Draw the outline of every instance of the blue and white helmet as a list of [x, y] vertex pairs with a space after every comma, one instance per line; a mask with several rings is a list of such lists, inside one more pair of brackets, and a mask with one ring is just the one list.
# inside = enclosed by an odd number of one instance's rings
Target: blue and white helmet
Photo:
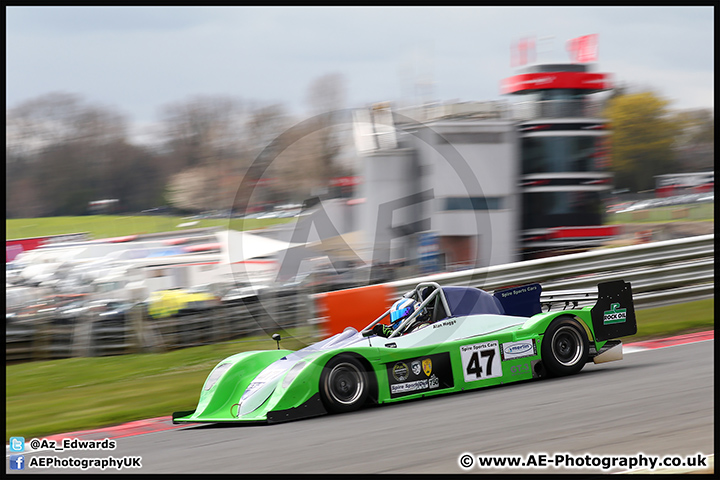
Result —
[[419, 305], [416, 301], [410, 298], [402, 298], [393, 304], [390, 310], [391, 326], [395, 330], [401, 323], [401, 322], [413, 314]]

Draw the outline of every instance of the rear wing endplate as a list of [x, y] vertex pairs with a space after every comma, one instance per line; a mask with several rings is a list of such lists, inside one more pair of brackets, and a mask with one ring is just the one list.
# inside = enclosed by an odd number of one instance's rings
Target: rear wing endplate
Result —
[[598, 283], [598, 298], [596, 304], [591, 310], [591, 317], [596, 340], [600, 341], [637, 334], [637, 326], [633, 300], [631, 284], [622, 280]]

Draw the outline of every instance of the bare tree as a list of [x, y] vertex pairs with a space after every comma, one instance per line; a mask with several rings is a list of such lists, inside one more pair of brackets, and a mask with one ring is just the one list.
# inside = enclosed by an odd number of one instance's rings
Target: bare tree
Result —
[[[180, 202], [180, 185], [186, 185], [183, 191], [192, 191], [189, 185], [196, 185], [202, 181], [203, 195], [194, 202], [181, 202], [182, 205], [197, 205], [192, 209], [226, 209], [232, 206], [236, 188], [232, 183], [238, 182], [250, 162], [250, 150], [247, 145], [248, 137], [248, 123], [252, 122], [252, 113], [247, 112], [245, 106], [236, 98], [224, 96], [198, 96], [186, 101], [168, 105], [163, 110], [164, 168], [171, 181], [172, 190], [169, 194], [170, 198]], [[189, 175], [194, 175], [196, 179], [190, 180]]]
[[332, 178], [349, 173], [347, 168], [337, 161], [342, 149], [347, 143], [349, 128], [343, 109], [345, 88], [343, 77], [337, 74], [321, 76], [311, 84], [308, 90], [309, 118], [289, 124], [289, 117], [278, 115], [275, 108], [257, 111], [251, 124], [252, 137], [265, 145], [253, 164], [253, 171], [247, 172], [250, 177], [261, 182], [259, 187], [254, 189], [252, 203], [301, 202], [308, 197], [318, 195], [327, 190]]
[[313, 130], [316, 146], [316, 159], [318, 163], [319, 173], [317, 180], [321, 186], [328, 186], [331, 179], [340, 174], [340, 168], [337, 164], [337, 158], [346, 142], [348, 129], [345, 123], [347, 119], [344, 118], [345, 91], [344, 78], [341, 74], [328, 74], [315, 79], [309, 87], [308, 101], [315, 124]]
[[283, 154], [288, 147], [286, 132], [291, 129], [292, 121], [282, 105], [276, 104], [253, 106], [246, 124], [246, 135], [245, 152], [249, 161], [247, 168], [242, 174], [242, 187], [238, 184], [233, 208], [240, 212], [247, 211], [248, 207], [261, 207], [280, 201], [279, 191], [278, 187], [288, 183], [295, 183], [291, 178], [278, 178], [278, 168], [282, 161]]
[[212, 196], [206, 187], [210, 170], [209, 168], [197, 166], [185, 169], [181, 172], [173, 176], [168, 184], [168, 199], [172, 205], [183, 210], [194, 211], [208, 210], [213, 208]]
[[680, 126], [680, 133], [677, 137], [674, 146], [678, 160], [680, 171], [685, 172], [693, 172], [714, 170], [714, 116], [711, 109], [695, 109], [675, 112], [675, 118]]
[[[22, 216], [30, 213], [40, 215], [62, 215], [86, 213], [88, 201], [104, 197], [114, 177], [109, 177], [106, 173], [112, 161], [109, 146], [126, 142], [127, 131], [125, 117], [109, 108], [86, 103], [80, 96], [66, 93], [50, 93], [22, 103], [6, 113], [6, 156], [8, 179], [6, 183], [8, 207], [6, 213], [8, 217]], [[33, 208], [26, 208], [28, 201]]]

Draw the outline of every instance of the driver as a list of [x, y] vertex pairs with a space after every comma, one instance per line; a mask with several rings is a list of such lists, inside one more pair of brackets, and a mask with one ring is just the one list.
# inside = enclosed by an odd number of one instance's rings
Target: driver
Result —
[[[395, 331], [402, 322], [414, 313], [419, 308], [420, 303], [410, 298], [402, 298], [394, 303], [390, 310], [390, 326], [378, 323], [373, 328], [370, 333], [387, 338]], [[422, 322], [423, 313], [416, 317], [417, 321]], [[408, 333], [410, 329], [406, 329], [405, 333]]]

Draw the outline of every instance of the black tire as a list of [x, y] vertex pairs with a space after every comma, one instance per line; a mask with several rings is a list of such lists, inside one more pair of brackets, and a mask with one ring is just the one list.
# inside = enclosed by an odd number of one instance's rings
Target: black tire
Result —
[[335, 413], [354, 411], [362, 407], [368, 398], [371, 385], [365, 368], [358, 359], [350, 355], [338, 355], [330, 360], [325, 366], [321, 375], [319, 389], [322, 400], [328, 411]]
[[541, 349], [542, 361], [547, 371], [550, 376], [562, 376], [576, 374], [582, 369], [588, 359], [589, 343], [585, 329], [576, 321], [569, 318], [558, 318], [551, 323], [544, 335]]

